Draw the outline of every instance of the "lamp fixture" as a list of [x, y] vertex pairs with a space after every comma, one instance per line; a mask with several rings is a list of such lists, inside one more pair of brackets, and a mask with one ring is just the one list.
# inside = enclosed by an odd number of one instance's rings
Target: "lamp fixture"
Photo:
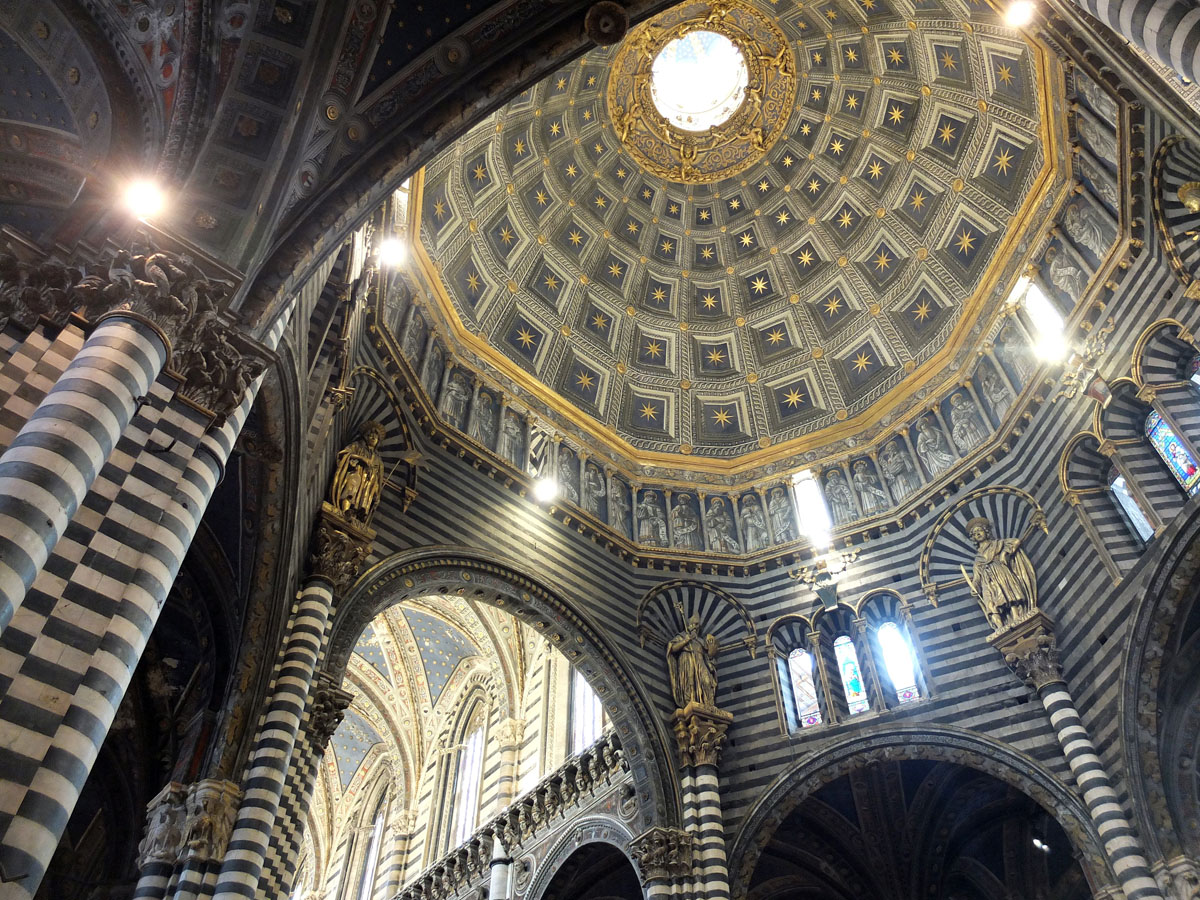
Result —
[[555, 499], [558, 495], [559, 489], [557, 480], [547, 476], [538, 478], [534, 483], [533, 492], [536, 500], [540, 502], [549, 502]]
[[149, 179], [137, 179], [128, 183], [124, 192], [124, 203], [128, 211], [141, 220], [147, 220], [159, 214], [165, 208], [166, 200], [164, 192], [155, 182]]
[[408, 248], [404, 241], [394, 236], [383, 240], [379, 245], [376, 255], [380, 265], [387, 267], [394, 267], [402, 265], [406, 262], [408, 255]]
[[1019, 28], [1029, 25], [1033, 20], [1036, 8], [1033, 0], [1014, 0], [1008, 6], [1004, 14], [1004, 21], [1009, 27]]

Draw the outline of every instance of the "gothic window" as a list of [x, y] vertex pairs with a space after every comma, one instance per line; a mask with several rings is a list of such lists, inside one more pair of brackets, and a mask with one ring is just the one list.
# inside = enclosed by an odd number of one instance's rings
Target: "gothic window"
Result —
[[356, 900], [371, 900], [374, 891], [383, 829], [385, 804], [381, 799], [377, 808], [371, 829], [370, 836], [361, 865], [361, 873]]
[[1124, 476], [1119, 473], [1115, 467], [1110, 467], [1108, 480], [1109, 489], [1129, 528], [1142, 542], [1147, 542], [1154, 536], [1154, 528], [1131, 492]]
[[833, 645], [843, 689], [850, 715], [852, 716], [869, 710], [870, 704], [862, 676], [856, 651], [852, 639], [844, 634], [835, 639]]
[[1200, 491], [1200, 466], [1169, 425], [1158, 412], [1151, 411], [1145, 421], [1145, 433], [1151, 444], [1186, 493], [1191, 496]]
[[454, 807], [451, 847], [459, 846], [472, 836], [477, 826], [480, 800], [484, 743], [484, 725], [480, 716], [480, 721], [467, 735], [459, 752], [458, 765], [454, 781], [453, 803]]
[[604, 710], [599, 697], [587, 682], [580, 670], [571, 668], [571, 692], [568, 712], [570, 741], [569, 754], [577, 754], [588, 748], [600, 738], [604, 727]]
[[1186, 374], [1189, 381], [1200, 390], [1200, 355], [1191, 358], [1187, 365]]
[[885, 669], [890, 680], [898, 703], [905, 703], [920, 699], [920, 695], [911, 647], [901, 627], [896, 622], [886, 621], [877, 629], [877, 638]]
[[800, 648], [795, 648], [787, 656], [788, 685], [791, 693], [791, 705], [796, 725], [801, 729], [821, 724], [822, 719], [816, 684], [814, 677], [814, 661], [810, 652]]

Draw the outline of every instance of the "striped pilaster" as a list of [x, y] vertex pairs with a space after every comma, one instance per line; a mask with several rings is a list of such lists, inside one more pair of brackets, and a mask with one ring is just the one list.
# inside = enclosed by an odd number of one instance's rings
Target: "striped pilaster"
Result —
[[215, 891], [218, 900], [255, 897], [268, 847], [296, 744], [301, 722], [312, 686], [333, 601], [332, 585], [324, 577], [311, 577], [307, 582], [299, 598], [292, 626], [285, 645], [275, 688], [252, 750], [244, 785], [244, 795]]
[[685, 807], [691, 810], [697, 837], [693, 862], [695, 896], [719, 900], [726, 900], [730, 897], [728, 868], [723, 821], [720, 799], [718, 770], [715, 765], [697, 765], [692, 770]]
[[133, 416], [139, 398], [145, 395], [165, 364], [167, 348], [159, 334], [140, 321], [116, 315], [101, 322], [0, 458], [0, 631], [6, 628]]
[[1190, 80], [1195, 80], [1200, 69], [1200, 8], [1185, 0], [1075, 0], [1078, 4], [1115, 31], [1146, 51], [1152, 57]]
[[1064, 682], [1056, 681], [1040, 687], [1038, 692], [1051, 721], [1066, 758], [1103, 843], [1106, 855], [1128, 900], [1163, 900], [1163, 895], [1152, 875], [1134, 832], [1119, 803], [1110, 781]]

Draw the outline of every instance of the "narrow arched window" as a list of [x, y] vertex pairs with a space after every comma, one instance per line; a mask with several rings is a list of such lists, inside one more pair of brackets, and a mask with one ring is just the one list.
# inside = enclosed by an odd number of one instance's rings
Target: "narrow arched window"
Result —
[[1183, 444], [1168, 423], [1156, 412], [1152, 410], [1146, 418], [1145, 433], [1151, 444], [1188, 495], [1195, 495], [1200, 489], [1200, 466], [1190, 452]]
[[850, 716], [869, 710], [870, 704], [863, 681], [856, 651], [850, 637], [843, 635], [834, 640], [834, 651]]
[[794, 702], [796, 718], [800, 728], [805, 728], [821, 724], [822, 719], [813, 672], [813, 656], [807, 651], [799, 647], [790, 651], [787, 658], [789, 679]]
[[1154, 528], [1130, 490], [1126, 478], [1113, 467], [1109, 470], [1109, 489], [1129, 528], [1144, 542], [1150, 541], [1154, 534]]
[[570, 734], [570, 755], [577, 754], [591, 746], [600, 738], [604, 725], [604, 715], [603, 706], [598, 695], [587, 682], [580, 670], [573, 668], [571, 678], [571, 690], [569, 710]]
[[371, 900], [374, 892], [383, 828], [384, 812], [384, 804], [381, 802], [377, 810], [372, 827], [369, 840], [362, 863], [362, 869], [357, 896], [357, 900]]
[[454, 787], [454, 827], [451, 846], [456, 848], [471, 837], [477, 825], [482, 775], [482, 763], [484, 744], [484, 726], [481, 724], [467, 736], [460, 753]]
[[1200, 390], [1200, 355], [1192, 357], [1187, 366], [1186, 373], [1189, 381]]
[[878, 630], [878, 641], [889, 678], [899, 703], [904, 703], [920, 699], [912, 651], [906, 636], [899, 625], [890, 621], [882, 624]]

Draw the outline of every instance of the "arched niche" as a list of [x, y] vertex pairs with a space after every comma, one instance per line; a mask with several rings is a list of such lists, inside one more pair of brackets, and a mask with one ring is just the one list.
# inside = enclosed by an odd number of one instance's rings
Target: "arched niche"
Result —
[[532, 856], [518, 857], [514, 862], [514, 878], [519, 890], [524, 888], [524, 896], [530, 900], [640, 900], [643, 894], [637, 871], [626, 849], [634, 837], [622, 824], [608, 818], [590, 817], [582, 820], [557, 840], [547, 851], [535, 869]]
[[548, 580], [497, 554], [461, 547], [427, 547], [394, 555], [365, 572], [334, 613], [326, 669], [331, 678], [340, 679], [362, 630], [378, 613], [393, 605], [433, 595], [452, 595], [501, 608], [532, 627], [579, 670], [600, 697], [619, 738], [637, 790], [639, 825], [643, 829], [655, 824], [678, 821], [679, 806], [665, 732], [640, 684], [629, 673], [629, 668], [618, 652], [593, 624], [583, 618], [572, 603], [549, 584]]
[[1002, 743], [959, 729], [942, 726], [927, 726], [884, 729], [867, 736], [857, 734], [837, 741], [778, 777], [748, 812], [730, 846], [732, 898], [747, 898], [764, 851], [789, 815], [820, 788], [868, 765], [901, 761], [919, 761], [949, 763], [981, 772], [1020, 792], [1048, 814], [1063, 830], [1093, 892], [1115, 883], [1102, 851], [1102, 845], [1087, 812], [1076, 793], [1027, 756]]

